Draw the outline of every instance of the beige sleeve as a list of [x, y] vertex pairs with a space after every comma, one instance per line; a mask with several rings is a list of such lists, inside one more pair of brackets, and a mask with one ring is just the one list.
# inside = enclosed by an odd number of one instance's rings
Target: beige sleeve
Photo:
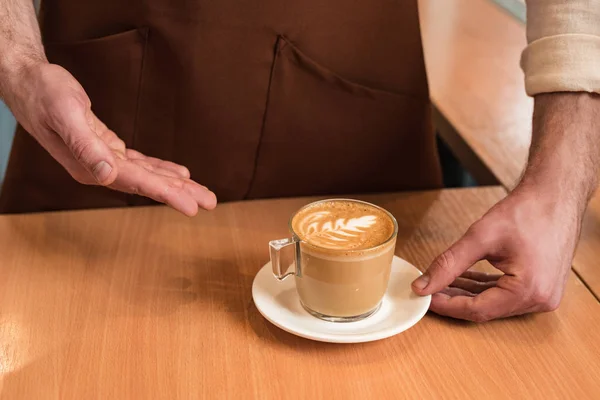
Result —
[[527, 0], [527, 33], [528, 45], [521, 56], [521, 66], [525, 74], [525, 83], [527, 94], [531, 96], [541, 93], [564, 91], [580, 91], [600, 93], [600, 0]]

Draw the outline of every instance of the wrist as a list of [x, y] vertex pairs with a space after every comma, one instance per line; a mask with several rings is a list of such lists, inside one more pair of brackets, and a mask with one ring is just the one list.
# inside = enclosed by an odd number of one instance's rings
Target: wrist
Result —
[[600, 164], [600, 125], [597, 117], [600, 113], [600, 96], [587, 93], [549, 93], [536, 96], [533, 123], [532, 142], [527, 166], [518, 188], [543, 194], [545, 200], [575, 205], [578, 209], [584, 210], [598, 183], [598, 171]]
[[29, 51], [25, 50], [14, 49], [6, 52], [0, 60], [0, 99], [3, 99], [9, 106], [12, 99], [19, 90], [23, 88], [28, 76], [32, 70], [36, 69], [42, 64], [49, 64], [43, 51], [30, 49]]
[[534, 198], [540, 205], [544, 205], [548, 207], [566, 207], [575, 210], [582, 215], [596, 187], [595, 183], [587, 179], [583, 180], [574, 174], [567, 171], [560, 171], [555, 168], [550, 170], [546, 170], [533, 168], [527, 168], [520, 182], [513, 192], [525, 194], [529, 197]]

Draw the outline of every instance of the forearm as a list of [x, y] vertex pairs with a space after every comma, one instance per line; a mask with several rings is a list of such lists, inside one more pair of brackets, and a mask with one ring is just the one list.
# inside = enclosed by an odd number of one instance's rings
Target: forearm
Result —
[[5, 98], [8, 94], [10, 86], [25, 69], [32, 64], [46, 61], [38, 24], [32, 0], [0, 0], [0, 98]]
[[563, 202], [573, 202], [580, 210], [584, 209], [597, 186], [600, 167], [600, 95], [576, 92], [538, 94], [535, 98], [532, 140], [528, 163], [520, 186], [528, 187], [532, 185], [550, 198]]

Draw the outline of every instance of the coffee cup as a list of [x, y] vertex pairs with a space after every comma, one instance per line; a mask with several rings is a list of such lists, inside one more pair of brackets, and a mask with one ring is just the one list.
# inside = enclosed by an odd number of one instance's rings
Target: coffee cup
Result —
[[[361, 320], [374, 314], [380, 307], [388, 285], [398, 229], [397, 223], [392, 214], [380, 207], [363, 201], [348, 199], [327, 199], [308, 204], [293, 214], [289, 221], [290, 238], [276, 240], [269, 242], [271, 261], [274, 275], [279, 281], [293, 275], [301, 304], [309, 313], [318, 318], [334, 322], [348, 322]], [[294, 247], [294, 261], [291, 266], [281, 266], [281, 251], [288, 247]]]

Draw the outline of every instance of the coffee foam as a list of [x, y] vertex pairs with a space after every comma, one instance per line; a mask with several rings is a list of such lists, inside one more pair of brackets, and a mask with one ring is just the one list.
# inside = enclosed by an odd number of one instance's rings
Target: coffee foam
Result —
[[348, 200], [332, 200], [313, 204], [299, 211], [292, 220], [292, 227], [295, 233], [305, 242], [322, 249], [352, 251], [369, 249], [385, 243], [394, 233], [394, 222], [386, 212], [369, 204]]

